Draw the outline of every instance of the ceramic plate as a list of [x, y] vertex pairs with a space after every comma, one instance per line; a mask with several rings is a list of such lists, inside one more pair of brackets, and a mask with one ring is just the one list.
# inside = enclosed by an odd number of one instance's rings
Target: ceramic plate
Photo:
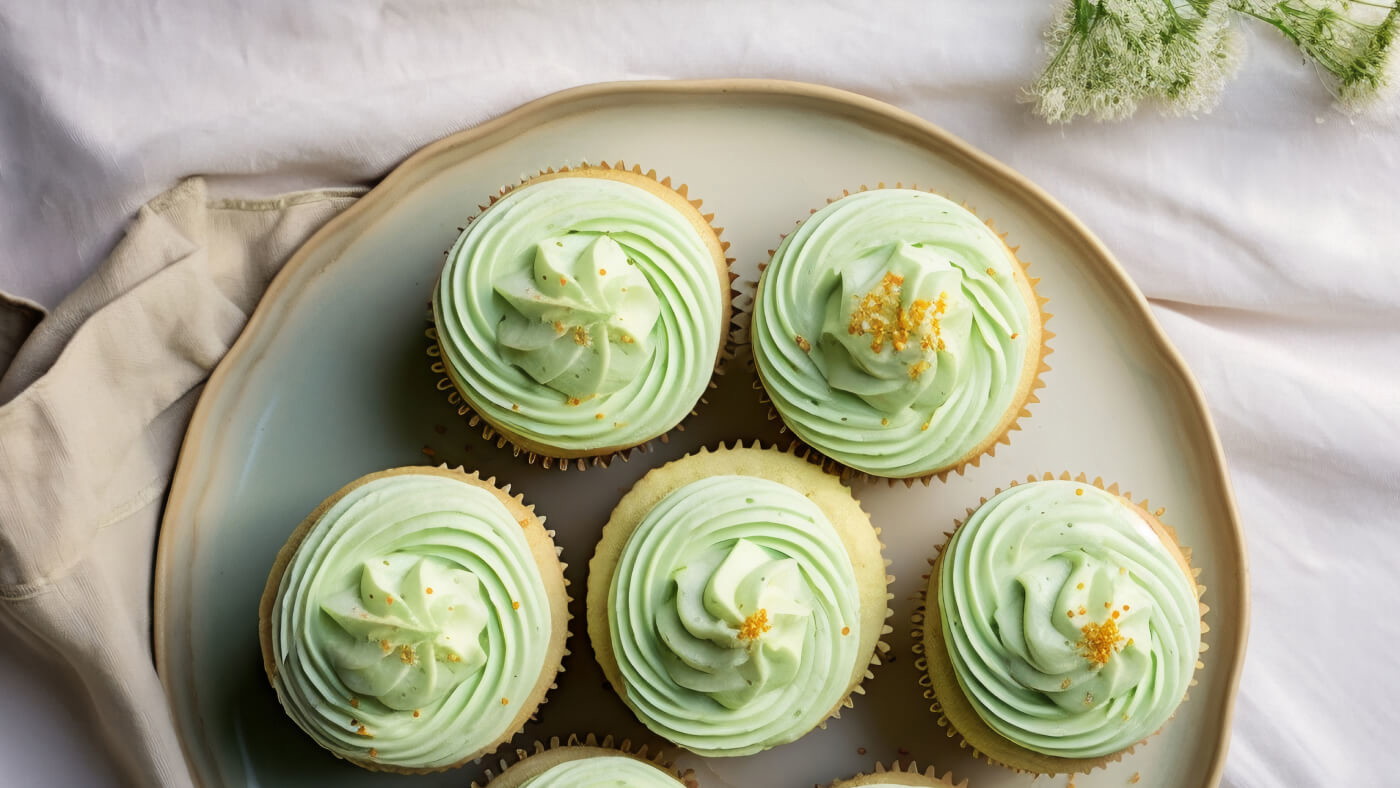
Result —
[[1030, 777], [975, 761], [938, 723], [921, 694], [911, 649], [910, 618], [929, 558], [955, 519], [993, 490], [1030, 474], [1067, 470], [1102, 476], [1160, 505], [1194, 555], [1207, 591], [1210, 648], [1189, 699], [1163, 733], [1120, 763], [1076, 780], [1077, 786], [1172, 785], [1204, 785], [1219, 780], [1246, 632], [1247, 580], [1240, 535], [1218, 443], [1199, 391], [1138, 292], [1101, 244], [1062, 207], [1015, 173], [923, 120], [877, 101], [832, 89], [795, 83], [732, 81], [595, 85], [551, 96], [418, 151], [354, 206], [320, 230], [287, 264], [205, 389], [185, 441], [162, 528], [155, 606], [157, 660], [191, 769], [205, 785], [467, 785], [486, 764], [430, 776], [409, 777], [366, 773], [321, 751], [286, 718], [262, 672], [257, 635], [257, 602], [276, 552], [294, 526], [323, 498], [356, 476], [390, 466], [447, 461], [513, 484], [556, 528], [575, 598], [572, 648], [559, 688], [515, 743], [576, 731], [652, 740], [603, 681], [584, 633], [582, 601], [587, 561], [611, 506], [647, 469], [699, 447], [725, 441], [781, 438], [740, 359], [683, 433], [612, 467], [562, 472], [528, 464], [473, 433], [434, 387], [422, 336], [430, 289], [459, 227], [498, 189], [546, 167], [600, 161], [638, 163], [685, 184], [716, 215], [742, 278], [751, 279], [781, 234], [830, 197], [866, 184], [911, 182], [963, 201], [1008, 234], [1048, 298], [1054, 349], [1039, 401], [1009, 444], [965, 474], [923, 487], [858, 482], [854, 490], [883, 531], [895, 577], [890, 662], [878, 668], [852, 710], [797, 742], [746, 758], [711, 760], [680, 754], [707, 788], [821, 785], [899, 758], [934, 764], [980, 787], [1029, 785]]

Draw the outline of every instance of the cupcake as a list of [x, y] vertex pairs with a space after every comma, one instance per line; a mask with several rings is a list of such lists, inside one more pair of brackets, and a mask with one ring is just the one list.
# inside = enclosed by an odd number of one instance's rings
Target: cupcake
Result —
[[1005, 438], [1034, 396], [1047, 339], [1039, 300], [1020, 262], [997, 234], [967, 209], [938, 195], [916, 190], [882, 188], [848, 195], [813, 213], [783, 240], [760, 276], [750, 328], [755, 364], [762, 386], [782, 422], [804, 443], [837, 464], [869, 476], [902, 479], [929, 478], [971, 464]]
[[897, 763], [888, 768], [881, 764], [877, 764], [873, 772], [861, 774], [846, 780], [839, 780], [826, 788], [903, 788], [907, 786], [942, 788], [967, 788], [967, 779], [955, 784], [951, 772], [939, 777], [932, 766], [920, 772], [917, 764], [912, 762], [906, 767], [902, 767]]
[[[610, 736], [600, 743], [590, 734], [584, 740], [572, 735], [562, 746], [558, 738], [552, 739], [549, 746], [536, 742], [534, 754], [519, 749], [516, 754], [519, 760], [511, 765], [504, 764], [500, 775], [492, 777], [489, 770], [484, 788], [682, 788], [699, 788], [692, 771], [679, 772], [658, 757], [648, 757], [646, 747], [634, 752], [627, 740], [615, 747]], [[483, 788], [480, 783], [473, 783], [473, 788]]]
[[328, 751], [367, 769], [411, 773], [437, 771], [458, 766], [492, 751], [516, 733], [545, 699], [565, 653], [568, 617], [566, 585], [551, 534], [520, 498], [475, 475], [445, 468], [403, 467], [370, 474], [352, 482], [323, 502], [296, 528], [274, 562], [260, 605], [260, 638], [265, 670], [286, 712], [297, 725]]
[[838, 478], [801, 459], [776, 449], [738, 448], [699, 452], [651, 471], [622, 498], [607, 523], [589, 569], [588, 627], [594, 650], [608, 680], [641, 721], [657, 735], [703, 756], [749, 755], [797, 739], [845, 707], [885, 647], [888, 578], [878, 536], [867, 515]]
[[435, 370], [447, 375], [439, 387], [453, 389], [464, 413], [486, 422], [485, 432], [535, 456], [565, 459], [608, 458], [667, 433], [689, 415], [710, 385], [730, 329], [730, 278], [723, 244], [695, 202], [649, 173], [604, 165], [542, 173], [496, 199], [464, 229], [449, 253], [432, 299]]
[[1142, 506], [1097, 485], [1065, 476], [1011, 486], [988, 499], [957, 528], [933, 565], [927, 588], [920, 641], [934, 706], [971, 747], [995, 763], [1039, 774], [1083, 773], [1117, 759], [1166, 724], [1185, 697], [1203, 647], [1200, 592], [1185, 553], [1169, 530]]

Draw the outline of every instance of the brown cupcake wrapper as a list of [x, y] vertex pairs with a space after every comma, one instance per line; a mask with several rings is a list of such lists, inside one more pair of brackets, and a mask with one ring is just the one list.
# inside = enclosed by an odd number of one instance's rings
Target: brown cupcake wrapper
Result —
[[[583, 735], [570, 734], [564, 740], [557, 736], [551, 737], [547, 742], [536, 740], [529, 749], [519, 748], [501, 758], [494, 767], [488, 767], [482, 777], [470, 784], [470, 788], [518, 788], [519, 784], [537, 775], [530, 767], [531, 760], [550, 753], [561, 754], [566, 750], [578, 750], [579, 757], [592, 757], [596, 755], [615, 755], [629, 757], [655, 766], [677, 780], [678, 784], [690, 788], [700, 788], [692, 769], [678, 769], [660, 747], [649, 753], [649, 745], [636, 746], [628, 739], [617, 740], [611, 735], [605, 735], [600, 741], [593, 733]], [[561, 757], [551, 763], [543, 765], [541, 769], [576, 758]]]
[[[633, 453], [649, 451], [653, 442], [668, 443], [671, 432], [684, 432], [687, 424], [709, 401], [709, 392], [718, 388], [718, 377], [724, 375], [737, 350], [735, 339], [738, 330], [734, 303], [741, 295], [735, 285], [738, 276], [732, 269], [734, 258], [724, 258], [728, 288], [727, 318], [711, 378], [705, 391], [686, 417], [665, 432], [638, 444], [624, 447], [607, 447], [594, 451], [546, 452], [543, 447], [519, 440], [478, 413], [463, 395], [454, 381], [442, 352], [431, 308], [427, 316], [428, 328], [424, 331], [429, 343], [427, 350], [431, 371], [438, 377], [435, 388], [446, 393], [448, 401], [472, 428], [480, 427], [484, 439], [495, 442], [498, 450], [510, 446], [514, 457], [525, 456], [530, 464], [540, 463], [542, 468], [575, 469], [582, 471], [589, 467], [606, 467], [614, 460], [628, 461]], [[654, 169], [645, 170], [639, 165], [628, 166], [621, 160], [611, 164], [604, 161], [596, 165], [584, 163], [571, 167], [548, 168], [515, 184], [501, 187], [458, 231], [464, 231], [479, 216], [511, 191], [544, 177], [585, 170], [627, 173], [647, 179], [673, 192], [697, 211], [699, 217], [714, 235], [721, 255], [728, 251], [730, 244], [721, 237], [725, 228], [714, 225], [714, 213], [703, 213], [702, 200], [689, 198], [687, 183], [673, 186], [671, 177], [659, 178]]]
[[[1207, 589], [1198, 581], [1201, 569], [1190, 565], [1191, 549], [1181, 543], [1174, 528], [1159, 520], [1166, 508], [1152, 509], [1148, 500], [1135, 501], [1130, 491], [1120, 491], [1117, 483], [1105, 483], [1102, 477], [1088, 478], [1085, 473], [1073, 475], [1064, 470], [1059, 475], [1049, 472], [1039, 475], [1028, 475], [1024, 482], [1015, 479], [1004, 488], [997, 488], [991, 495], [982, 497], [977, 507], [968, 508], [963, 519], [955, 520], [953, 529], [946, 532], [944, 541], [936, 549], [935, 557], [927, 559], [931, 570], [921, 576], [923, 582], [919, 590], [909, 597], [917, 604], [911, 618], [911, 633], [920, 686], [932, 712], [938, 716], [938, 726], [946, 729], [948, 738], [957, 738], [959, 747], [968, 750], [974, 758], [1018, 772], [1036, 775], [1065, 775], [1084, 774], [1120, 761], [1147, 743], [1151, 736], [1138, 741], [1117, 752], [1096, 758], [1072, 759], [1046, 755], [1020, 747], [1027, 757], [1057, 767], [1049, 770], [1026, 768], [1000, 760], [978, 749], [951, 721], [933, 685], [927, 651], [926, 637], [934, 627], [941, 627], [940, 619], [929, 620], [927, 602], [930, 583], [943, 553], [957, 529], [982, 505], [1005, 490], [1026, 483], [1054, 480], [1074, 481], [1090, 485], [1115, 495], [1145, 515], [1159, 537], [1166, 536], [1185, 562], [1183, 569], [1193, 583], [1198, 601], [1202, 639], [1199, 650], [1202, 654], [1210, 648], [1204, 637], [1211, 630], [1204, 618], [1210, 609], [1201, 599]], [[1189, 689], [1198, 683], [1196, 675], [1205, 665], [1199, 657], [1181, 704], [1189, 700]], [[1163, 727], [1176, 716], [1175, 710]], [[1151, 735], [1161, 734], [1161, 727]], [[976, 716], [975, 709], [968, 712]]]
[[323, 747], [326, 752], [368, 771], [403, 774], [429, 774], [449, 771], [490, 756], [522, 731], [557, 688], [559, 674], [565, 672], [564, 661], [571, 653], [567, 645], [572, 635], [571, 627], [573, 599], [568, 590], [571, 584], [566, 574], [568, 566], [562, 559], [562, 547], [554, 541], [556, 532], [545, 526], [545, 517], [536, 513], [533, 504], [526, 504], [521, 494], [511, 492], [511, 484], [498, 485], [495, 477], [482, 478], [479, 471], [466, 472], [464, 467], [441, 464], [434, 466], [401, 466], [365, 475], [349, 482], [319, 504], [293, 531], [277, 555], [259, 604], [259, 634], [263, 665], [269, 682], [277, 693], [280, 706], [282, 691], [276, 680], [277, 667], [271, 644], [271, 616], [282, 578], [306, 536], [327, 509], [353, 488], [381, 476], [422, 472], [455, 478], [460, 477], [487, 487], [508, 506], [513, 505], [537, 522], [548, 539], [558, 563], [563, 593], [563, 636], [552, 635], [550, 650], [558, 637], [559, 655], [549, 685], [541, 691], [538, 684], [531, 693], [540, 693], [539, 701], [523, 706], [513, 726], [503, 732], [497, 741], [459, 761], [444, 766], [417, 768], [394, 765], [375, 760], [377, 754], [372, 746], [367, 746], [364, 758], [355, 757]]
[[[840, 718], [842, 709], [854, 708], [854, 696], [866, 694], [864, 683], [874, 678], [874, 668], [884, 663], [882, 657], [892, 649], [887, 639], [893, 630], [890, 620], [894, 614], [889, 602], [894, 598], [890, 590], [896, 578], [888, 571], [893, 561], [886, 556], [887, 547], [882, 538], [882, 529], [875, 525], [870, 514], [851, 489], [838, 476], [823, 468], [820, 464], [798, 453], [791, 447], [767, 446], [755, 439], [746, 447], [741, 439], [730, 443], [721, 442], [715, 448], [703, 447], [682, 457], [652, 469], [647, 475], [688, 459], [733, 450], [750, 450], [771, 451], [791, 456], [832, 477], [845, 489], [874, 532], [884, 572], [884, 594], [885, 610], [880, 622], [880, 627], [864, 670], [847, 693], [814, 728], [824, 730], [831, 721]], [[599, 658], [610, 685], [620, 696], [624, 696], [623, 687], [613, 680], [612, 673], [616, 671], [615, 657], [611, 657], [611, 643], [608, 647], [609, 659], [613, 660], [611, 669], [606, 660]], [[597, 547], [589, 563], [590, 590], [599, 558]], [[596, 656], [599, 651], [597, 641], [599, 633], [589, 625], [589, 634]], [[637, 485], [646, 480], [644, 475]], [[586, 594], [586, 602], [592, 595]], [[600, 535], [599, 545], [604, 541]]]
[[932, 764], [921, 770], [916, 762], [911, 760], [904, 765], [896, 761], [887, 766], [883, 763], [877, 762], [871, 771], [862, 773], [830, 784], [827, 788], [859, 788], [867, 785], [887, 783], [892, 779], [902, 781], [896, 784], [907, 784], [911, 786], [946, 786], [950, 788], [967, 788], [968, 784], [967, 778], [955, 783], [952, 771], [944, 773], [940, 776]]
[[[1018, 267], [1036, 304], [1040, 320], [1040, 341], [1032, 378], [1023, 399], [1010, 408], [996, 434], [987, 438], [952, 466], [925, 474], [903, 477], [889, 477], [872, 474], [844, 464], [803, 441], [788, 426], [767, 395], [752, 353], [748, 354], [745, 366], [753, 378], [752, 386], [759, 394], [760, 402], [768, 406], [768, 419], [779, 424], [780, 434], [787, 435], [790, 442], [846, 481], [884, 481], [891, 487], [902, 483], [907, 488], [918, 482], [927, 487], [935, 478], [944, 482], [950, 474], [963, 475], [969, 467], [979, 467], [983, 457], [994, 457], [997, 445], [1010, 445], [1010, 433], [1021, 429], [1021, 420], [1031, 417], [1029, 406], [1040, 401], [1036, 390], [1046, 387], [1042, 376], [1051, 369], [1046, 359], [1053, 351], [1049, 341], [1056, 336], [1046, 325], [1054, 315], [1044, 310], [1049, 300], [1035, 289], [1041, 280], [1030, 275], [1030, 264], [1018, 256], [1019, 247], [1005, 243], [1010, 232], [998, 232], [992, 218], [982, 220], [1002, 241], [1004, 247]], [[758, 283], [769, 264], [765, 261], [758, 264], [759, 278], [743, 282], [747, 297], [735, 302], [735, 311], [744, 311], [734, 322], [744, 327], [733, 336], [737, 344], [751, 344], [751, 324]], [[905, 185], [898, 181], [891, 187], [879, 181], [874, 189], [863, 184], [855, 193], [888, 188], [905, 188], [924, 191], [953, 201], [952, 196], [930, 189], [921, 189], [915, 184]], [[852, 194], [851, 190], [843, 190], [841, 196], [827, 199], [828, 205]], [[963, 201], [957, 201], [960, 206], [977, 216], [976, 208]], [[769, 249], [769, 262], [777, 249]], [[1029, 357], [1023, 368], [1030, 369]], [[815, 214], [819, 209], [809, 210], [809, 215]]]

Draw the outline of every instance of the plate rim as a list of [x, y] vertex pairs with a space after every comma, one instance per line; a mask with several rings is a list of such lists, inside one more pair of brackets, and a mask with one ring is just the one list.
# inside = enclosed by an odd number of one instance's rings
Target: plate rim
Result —
[[861, 122], [880, 121], [880, 127], [920, 146], [958, 158], [974, 173], [1022, 195], [1025, 206], [1040, 212], [1064, 229], [1065, 238], [1077, 242], [1088, 264], [1098, 267], [1119, 290], [1146, 330], [1147, 338], [1182, 383], [1212, 456], [1228, 531], [1224, 536], [1234, 543], [1238, 581], [1232, 602], [1238, 611], [1239, 625], [1231, 635], [1235, 655], [1225, 681], [1220, 743], [1207, 774], [1208, 785], [1219, 784], [1229, 750], [1237, 696], [1244, 665], [1250, 618], [1249, 569], [1244, 537], [1222, 447], [1200, 385], [1154, 315], [1147, 300], [1102, 241], [1062, 204], [1019, 172], [924, 118], [878, 99], [826, 85], [796, 81], [758, 78], [722, 78], [718, 79], [613, 81], [581, 85], [547, 94], [479, 124], [448, 135], [415, 150], [344, 211], [331, 218], [302, 243], [273, 278], [237, 338], [206, 380], [181, 442], [159, 526], [152, 585], [152, 634], [154, 663], [187, 768], [196, 783], [202, 783], [189, 742], [181, 727], [170, 669], [172, 645], [166, 631], [171, 608], [167, 588], [176, 530], [183, 522], [177, 515], [188, 496], [193, 458], [198, 457], [210, 424], [216, 392], [225, 389], [232, 371], [247, 355], [293, 276], [321, 246], [340, 235], [436, 156], [453, 148], [481, 141], [503, 130], [573, 106], [583, 111], [591, 101], [662, 96], [718, 96], [731, 94], [805, 100]]

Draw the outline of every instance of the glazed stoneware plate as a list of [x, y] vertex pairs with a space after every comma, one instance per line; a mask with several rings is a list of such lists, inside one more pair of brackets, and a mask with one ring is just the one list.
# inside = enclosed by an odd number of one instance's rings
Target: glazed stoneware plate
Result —
[[1219, 446], [1199, 390], [1132, 283], [1093, 235], [1057, 203], [1015, 173], [919, 118], [871, 99], [823, 87], [782, 82], [733, 81], [601, 84], [554, 95], [418, 151], [354, 206], [325, 226], [288, 263], [204, 391], [183, 448], [163, 524], [155, 603], [157, 661], [191, 769], [205, 785], [467, 785], [496, 760], [417, 778], [367, 773], [320, 750], [284, 716], [262, 672], [257, 635], [257, 602], [275, 555], [292, 529], [318, 502], [354, 477], [391, 466], [448, 461], [513, 484], [556, 528], [575, 598], [573, 634], [558, 689], [514, 745], [568, 733], [597, 733], [653, 741], [604, 682], [584, 633], [582, 601], [588, 557], [613, 504], [647, 469], [700, 447], [723, 442], [784, 439], [753, 387], [743, 351], [682, 433], [607, 468], [545, 469], [481, 439], [435, 386], [423, 337], [430, 289], [459, 228], [500, 188], [550, 166], [624, 160], [686, 184], [723, 230], [741, 280], [752, 279], [781, 234], [841, 190], [901, 182], [933, 189], [966, 203], [1004, 232], [1048, 298], [1053, 349], [1040, 398], [1009, 443], [968, 471], [922, 487], [858, 481], [853, 488], [882, 531], [894, 578], [889, 656], [840, 718], [794, 743], [746, 758], [715, 760], [674, 753], [709, 788], [821, 785], [899, 758], [935, 765], [979, 787], [1030, 785], [1031, 777], [976, 761], [929, 711], [915, 668], [910, 621], [928, 561], [956, 519], [997, 488], [1042, 472], [1087, 472], [1151, 499], [1193, 552], [1206, 592], [1209, 649], [1188, 700], [1160, 735], [1117, 764], [1075, 780], [1077, 786], [1206, 785], [1219, 781], [1247, 627], [1247, 579], [1240, 534]]

